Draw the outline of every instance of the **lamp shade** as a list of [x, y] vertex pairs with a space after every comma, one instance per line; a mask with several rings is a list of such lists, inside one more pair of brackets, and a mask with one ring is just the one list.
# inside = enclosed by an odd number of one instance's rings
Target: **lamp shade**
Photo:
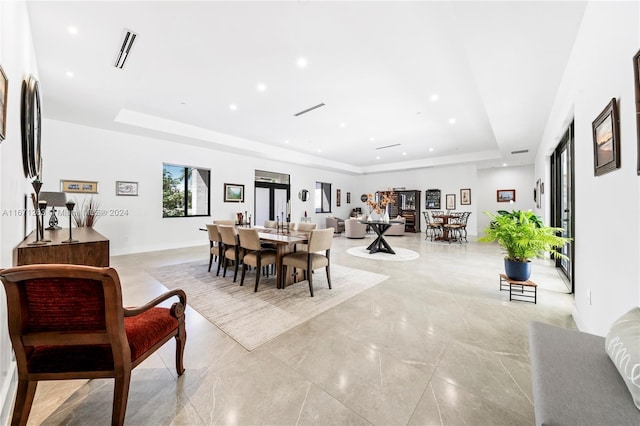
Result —
[[46, 201], [48, 206], [59, 207], [64, 207], [66, 202], [66, 194], [63, 192], [40, 192], [39, 197], [40, 201]]

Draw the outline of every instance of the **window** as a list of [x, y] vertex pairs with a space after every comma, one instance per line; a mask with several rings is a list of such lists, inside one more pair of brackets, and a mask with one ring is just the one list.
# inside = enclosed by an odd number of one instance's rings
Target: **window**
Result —
[[163, 164], [163, 217], [175, 217], [210, 216], [210, 170], [167, 164]]
[[331, 212], [331, 183], [316, 182], [315, 197], [315, 213], [327, 213]]

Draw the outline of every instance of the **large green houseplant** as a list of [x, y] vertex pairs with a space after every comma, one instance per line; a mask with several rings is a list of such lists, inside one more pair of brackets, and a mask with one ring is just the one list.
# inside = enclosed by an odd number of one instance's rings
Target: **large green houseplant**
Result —
[[531, 211], [521, 211], [515, 210], [511, 212], [502, 210], [494, 214], [488, 212], [484, 213], [491, 218], [491, 222], [484, 230], [484, 235], [478, 239], [482, 242], [492, 242], [497, 241], [501, 248], [505, 250], [505, 272], [509, 278], [520, 281], [525, 281], [529, 279], [531, 272], [531, 259], [537, 257], [544, 257], [548, 254], [554, 258], [567, 258], [557, 250], [571, 240], [559, 235], [563, 229], [545, 226], [540, 218]]

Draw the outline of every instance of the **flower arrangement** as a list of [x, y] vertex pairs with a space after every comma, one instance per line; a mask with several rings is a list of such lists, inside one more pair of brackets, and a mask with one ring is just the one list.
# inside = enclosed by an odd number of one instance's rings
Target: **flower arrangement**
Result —
[[386, 209], [387, 205], [395, 202], [395, 196], [393, 190], [389, 189], [388, 191], [384, 192], [379, 192], [379, 201], [376, 201], [376, 197], [370, 193], [367, 194], [367, 199], [366, 204], [369, 209], [369, 215], [375, 210], [377, 214], [381, 214], [382, 210]]

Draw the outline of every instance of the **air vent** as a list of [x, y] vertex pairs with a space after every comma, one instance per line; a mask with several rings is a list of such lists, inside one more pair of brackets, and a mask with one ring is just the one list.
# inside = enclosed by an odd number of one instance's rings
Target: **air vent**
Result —
[[520, 150], [512, 151], [511, 153], [512, 155], [517, 154], [522, 154], [527, 153], [530, 151], [527, 149], [522, 149], [524, 150]]
[[323, 103], [321, 103], [306, 109], [295, 114], [293, 115], [295, 116], [299, 116], [314, 110], [323, 106], [325, 106], [325, 104]]
[[402, 145], [399, 143], [394, 144], [385, 146], [377, 147], [376, 150], [380, 150], [389, 148], [398, 146]]
[[114, 64], [115, 68], [123, 69], [124, 66], [137, 35], [129, 30], [125, 30], [125, 34], [119, 53], [118, 53], [116, 62]]

